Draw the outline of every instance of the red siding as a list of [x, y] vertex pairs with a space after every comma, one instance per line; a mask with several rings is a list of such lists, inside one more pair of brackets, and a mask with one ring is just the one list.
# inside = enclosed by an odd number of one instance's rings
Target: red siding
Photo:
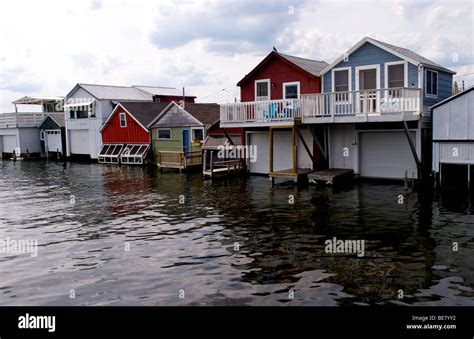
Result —
[[321, 85], [320, 77], [314, 77], [294, 67], [290, 64], [282, 60], [278, 59], [278, 57], [274, 57], [261, 67], [251, 78], [247, 79], [245, 83], [241, 85], [241, 102], [255, 101], [255, 88], [254, 81], [262, 79], [270, 79], [270, 94], [272, 100], [283, 98], [283, 82], [300, 82], [300, 94], [316, 93], [320, 93]]
[[150, 136], [149, 132], [144, 130], [127, 112], [127, 127], [120, 127], [120, 113], [126, 111], [121, 107], [119, 107], [109, 121], [102, 131], [102, 143], [141, 143], [146, 144], [150, 143]]

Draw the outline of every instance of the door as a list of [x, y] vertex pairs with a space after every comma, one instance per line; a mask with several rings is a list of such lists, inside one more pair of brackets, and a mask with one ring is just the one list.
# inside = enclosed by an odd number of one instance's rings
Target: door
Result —
[[186, 153], [190, 152], [191, 148], [190, 139], [190, 129], [183, 129], [182, 132], [182, 150], [185, 154]]
[[89, 137], [89, 133], [88, 130], [70, 130], [70, 140], [71, 154], [84, 155], [90, 155]]
[[[406, 173], [408, 178], [417, 178], [417, 167], [406, 136], [405, 132], [391, 131], [385, 132], [366, 132], [360, 133], [360, 175], [363, 177], [374, 178], [397, 179], [403, 179]], [[416, 135], [413, 131], [410, 135], [415, 145]]]
[[256, 159], [253, 163], [250, 159], [249, 161], [249, 173], [268, 174], [269, 172], [269, 137], [268, 133], [249, 133], [249, 147], [255, 149]]
[[6, 153], [11, 153], [18, 147], [17, 142], [17, 136], [15, 135], [10, 135], [8, 136], [3, 136], [3, 152]]
[[368, 69], [358, 70], [358, 77], [359, 99], [360, 102], [359, 107], [359, 113], [373, 113], [377, 112], [377, 73], [378, 73], [376, 68], [372, 68]]
[[50, 152], [57, 152], [62, 153], [61, 130], [52, 130], [50, 131], [46, 131], [46, 135], [45, 136], [47, 140], [46, 141], [49, 153]]

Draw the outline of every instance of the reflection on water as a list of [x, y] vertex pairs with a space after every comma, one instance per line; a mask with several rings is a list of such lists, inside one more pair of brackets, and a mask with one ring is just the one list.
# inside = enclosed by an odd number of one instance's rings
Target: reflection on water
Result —
[[[438, 197], [417, 193], [405, 193], [401, 185], [363, 184], [338, 191], [313, 187], [298, 189], [290, 185], [271, 186], [266, 178], [258, 177], [203, 181], [199, 174], [160, 173], [147, 168], [37, 162], [5, 162], [0, 162], [0, 239], [37, 239], [40, 247], [38, 257], [14, 254], [0, 254], [0, 305], [335, 305], [360, 304], [474, 305], [474, 229], [473, 206], [469, 197], [455, 195]], [[325, 254], [324, 240], [331, 238], [365, 240], [365, 257], [359, 258], [353, 254]], [[397, 300], [398, 290], [403, 290], [404, 300]], [[75, 299], [68, 298], [72, 288], [76, 295]], [[458, 243], [459, 251], [453, 252], [453, 243]], [[294, 195], [295, 203], [289, 204], [290, 195]], [[289, 290], [294, 290], [294, 299], [289, 298]], [[184, 298], [179, 298], [180, 290], [184, 290]], [[405, 201], [398, 203], [400, 193]]]

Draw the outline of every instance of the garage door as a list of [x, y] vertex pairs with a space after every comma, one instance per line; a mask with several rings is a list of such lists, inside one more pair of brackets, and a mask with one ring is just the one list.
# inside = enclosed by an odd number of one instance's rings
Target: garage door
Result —
[[17, 143], [17, 136], [15, 135], [12, 136], [3, 136], [3, 152], [8, 153], [12, 153], [14, 149], [18, 148]]
[[70, 140], [71, 154], [84, 154], [89, 155], [90, 153], [89, 140], [89, 135], [88, 130], [70, 130]]
[[57, 130], [53, 131], [46, 131], [46, 136], [47, 140], [46, 140], [48, 147], [48, 151], [51, 152], [57, 152], [58, 149], [61, 154], [62, 152], [61, 132], [60, 130]]
[[[408, 178], [412, 177], [417, 178], [417, 169], [405, 132], [365, 132], [360, 134], [360, 175], [363, 177], [373, 178], [404, 179], [406, 170]], [[412, 140], [415, 141], [415, 133], [411, 133]]]
[[249, 161], [249, 172], [254, 173], [269, 174], [269, 147], [268, 140], [269, 136], [268, 133], [250, 133], [249, 136], [249, 146], [256, 146], [256, 152], [257, 158], [255, 162]]

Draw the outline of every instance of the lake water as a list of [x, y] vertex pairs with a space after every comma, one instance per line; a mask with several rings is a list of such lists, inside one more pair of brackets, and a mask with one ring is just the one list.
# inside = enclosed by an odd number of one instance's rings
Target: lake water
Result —
[[[38, 240], [38, 255], [0, 252], [0, 305], [338, 305], [357, 304], [474, 305], [474, 199], [458, 194], [443, 196], [405, 192], [402, 185], [363, 183], [338, 191], [317, 187], [297, 188], [290, 184], [271, 187], [269, 180], [263, 177], [232, 178], [225, 180], [203, 180], [200, 174], [161, 173], [150, 168], [106, 166], [95, 164], [0, 161], [0, 240]], [[336, 239], [365, 240], [365, 252], [363, 258], [353, 254], [325, 253], [325, 240]], [[403, 195], [403, 204], [398, 204], [399, 194]], [[458, 251], [453, 251], [453, 243], [458, 243]], [[404, 299], [397, 299], [401, 289]]]

